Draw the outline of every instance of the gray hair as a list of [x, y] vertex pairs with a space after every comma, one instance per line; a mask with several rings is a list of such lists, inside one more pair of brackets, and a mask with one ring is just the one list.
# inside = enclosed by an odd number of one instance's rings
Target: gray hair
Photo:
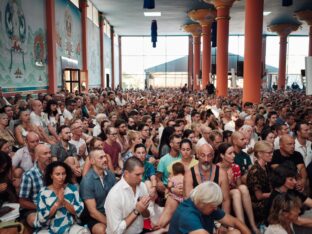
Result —
[[208, 181], [198, 185], [198, 186], [193, 189], [190, 195], [190, 199], [196, 204], [202, 203], [205, 204], [211, 203], [217, 206], [221, 204], [223, 200], [223, 196], [222, 191], [219, 185], [213, 182], [209, 181]]

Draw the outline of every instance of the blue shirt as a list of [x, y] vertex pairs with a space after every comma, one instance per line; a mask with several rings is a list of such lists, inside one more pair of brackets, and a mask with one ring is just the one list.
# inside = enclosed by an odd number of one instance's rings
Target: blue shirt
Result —
[[99, 211], [103, 214], [105, 214], [104, 205], [107, 195], [111, 188], [115, 185], [116, 181], [115, 177], [113, 173], [109, 171], [105, 171], [104, 175], [103, 184], [101, 180], [101, 179], [95, 171], [94, 171], [92, 167], [88, 172], [83, 178], [80, 185], [80, 193], [82, 200], [93, 199], [95, 199], [96, 203], [96, 207], [98, 211]]
[[168, 154], [167, 154], [161, 158], [158, 164], [157, 169], [158, 172], [162, 173], [162, 181], [166, 186], [168, 183], [169, 172], [169, 168], [172, 164], [172, 163], [182, 158], [182, 156], [179, 152], [179, 155], [176, 157], [172, 157], [169, 152]]
[[224, 211], [220, 209], [214, 211], [209, 215], [204, 215], [197, 209], [195, 205], [191, 199], [187, 199], [179, 205], [174, 214], [171, 220], [168, 234], [186, 234], [190, 232], [198, 230], [203, 229], [209, 232], [209, 233], [213, 233], [214, 225], [214, 220], [218, 220], [222, 219], [225, 215]]

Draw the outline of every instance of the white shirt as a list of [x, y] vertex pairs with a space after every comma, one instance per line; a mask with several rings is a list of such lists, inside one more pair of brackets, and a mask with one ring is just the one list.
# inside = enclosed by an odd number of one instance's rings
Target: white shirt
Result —
[[24, 171], [24, 172], [32, 168], [34, 164], [34, 163], [30, 154], [27, 146], [24, 146], [24, 147], [18, 150], [17, 151], [14, 155], [12, 159], [12, 166], [15, 167], [19, 167], [23, 169]]
[[[110, 234], [138, 234], [142, 232], [144, 223], [143, 216], [139, 215], [131, 225], [127, 228], [125, 219], [134, 209], [139, 197], [148, 195], [148, 191], [144, 183], [142, 181], [136, 188], [136, 195], [133, 191], [129, 184], [125, 180], [123, 176], [122, 179], [111, 189], [106, 198], [105, 204], [104, 206], [107, 219], [107, 227], [106, 232]], [[151, 202], [148, 209], [151, 210]]]
[[[68, 142], [70, 143], [74, 145], [75, 145], [75, 146], [77, 150], [77, 154], [79, 154], [79, 150], [80, 146], [84, 144], [86, 145], [86, 143], [84, 139], [81, 138], [77, 141], [72, 139]], [[79, 161], [80, 166], [83, 166], [84, 162], [85, 162], [83, 158], [81, 156], [81, 159]], [[85, 154], [87, 157], [88, 153], [87, 148], [86, 146]]]
[[274, 140], [274, 149], [276, 150], [280, 149], [280, 138], [278, 135]]
[[40, 116], [36, 114], [36, 113], [32, 111], [30, 114], [30, 119], [31, 123], [37, 126], [42, 126], [40, 127], [46, 128], [49, 123], [47, 115], [43, 112], [41, 112]]
[[63, 114], [64, 118], [70, 120], [74, 119], [73, 118], [73, 114], [65, 108]]
[[306, 144], [305, 146], [300, 144], [296, 137], [295, 142], [295, 151], [296, 151], [300, 152], [303, 157], [304, 162], [306, 167], [309, 165], [312, 160], [312, 156], [311, 141], [306, 140]]
[[230, 131], [235, 132], [235, 122], [232, 120], [230, 121], [224, 125], [224, 129], [226, 132], [226, 130]]
[[101, 132], [101, 127], [99, 123], [96, 123], [96, 124], [93, 129], [92, 132], [93, 132], [92, 135], [94, 136], [98, 136]]

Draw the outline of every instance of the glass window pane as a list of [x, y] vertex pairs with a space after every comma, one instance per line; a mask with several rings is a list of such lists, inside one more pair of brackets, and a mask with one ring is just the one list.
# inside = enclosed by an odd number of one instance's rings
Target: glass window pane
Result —
[[142, 55], [143, 57], [143, 37], [122, 37], [122, 44], [121, 42], [122, 48], [122, 54], [125, 55]]

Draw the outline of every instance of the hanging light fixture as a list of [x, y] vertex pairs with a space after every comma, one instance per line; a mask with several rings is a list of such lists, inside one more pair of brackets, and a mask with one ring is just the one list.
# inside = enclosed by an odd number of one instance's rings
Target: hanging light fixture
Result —
[[151, 40], [153, 44], [153, 48], [156, 48], [157, 36], [157, 22], [156, 20], [152, 20], [151, 27]]
[[144, 0], [144, 3], [143, 8], [146, 9], [154, 9], [155, 7], [155, 0]]
[[293, 4], [293, 0], [282, 0], [282, 6], [287, 7], [287, 6], [291, 6]]

